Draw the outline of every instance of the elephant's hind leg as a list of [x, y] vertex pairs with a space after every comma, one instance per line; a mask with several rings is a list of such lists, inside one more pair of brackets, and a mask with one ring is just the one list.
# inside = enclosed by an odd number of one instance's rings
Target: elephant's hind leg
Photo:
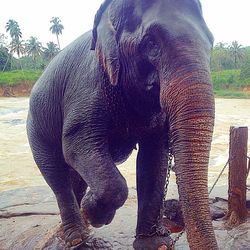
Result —
[[61, 216], [65, 239], [67, 245], [73, 246], [78, 244], [84, 240], [88, 237], [88, 229], [82, 220], [80, 214], [79, 206], [72, 187], [70, 176], [70, 168], [64, 161], [60, 148], [55, 145], [47, 144], [42, 140], [33, 135], [29, 135], [30, 142], [33, 154], [35, 161], [39, 168], [46, 181], [53, 191], [56, 197]]

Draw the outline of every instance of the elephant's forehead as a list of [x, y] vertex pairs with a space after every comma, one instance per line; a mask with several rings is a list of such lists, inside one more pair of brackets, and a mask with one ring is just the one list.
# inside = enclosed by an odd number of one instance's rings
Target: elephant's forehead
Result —
[[196, 26], [195, 25], [202, 19], [201, 12], [197, 10], [193, 9], [186, 5], [177, 4], [171, 5], [167, 4], [168, 1], [158, 1], [158, 3], [155, 3], [154, 6], [153, 6], [143, 13], [142, 23], [145, 28], [153, 23], [161, 24], [162, 26], [170, 31], [174, 32], [178, 32], [178, 29], [182, 30], [183, 28], [186, 30], [188, 25]]
[[152, 26], [158, 25], [160, 27], [165, 30], [168, 35], [173, 38], [177, 38], [180, 36], [189, 36], [193, 39], [203, 40], [207, 40], [206, 36], [207, 28], [202, 15], [201, 7], [199, 1], [195, 0], [155, 0], [153, 4], [142, 13], [142, 25], [143, 33]]
[[147, 11], [149, 9], [156, 9], [157, 7], [157, 6], [161, 8], [161, 10], [166, 11], [171, 11], [185, 8], [189, 9], [193, 9], [200, 12], [201, 10], [201, 5], [199, 0], [152, 0], [139, 0], [140, 4], [137, 6], [141, 6], [143, 11]]

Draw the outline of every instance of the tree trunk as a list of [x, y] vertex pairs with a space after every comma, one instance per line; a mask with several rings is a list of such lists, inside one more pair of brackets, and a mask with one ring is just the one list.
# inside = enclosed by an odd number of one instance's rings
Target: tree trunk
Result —
[[61, 50], [60, 47], [59, 38], [58, 34], [56, 34], [58, 46], [59, 50]]
[[226, 225], [229, 227], [234, 227], [244, 222], [247, 217], [246, 198], [246, 187], [247, 165], [247, 151], [248, 131], [248, 127], [231, 127], [230, 132], [229, 165], [229, 186], [228, 195], [229, 193], [228, 213], [226, 217], [227, 220]]

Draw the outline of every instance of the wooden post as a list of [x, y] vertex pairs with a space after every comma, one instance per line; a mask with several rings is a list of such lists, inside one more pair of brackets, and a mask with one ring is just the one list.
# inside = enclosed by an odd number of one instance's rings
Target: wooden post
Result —
[[247, 164], [247, 153], [248, 131], [248, 127], [230, 127], [230, 137], [229, 160], [229, 188], [228, 193], [229, 197], [228, 202], [228, 213], [226, 217], [227, 221], [227, 226], [232, 227], [237, 226], [245, 221], [247, 217], [248, 212], [246, 206], [246, 186]]

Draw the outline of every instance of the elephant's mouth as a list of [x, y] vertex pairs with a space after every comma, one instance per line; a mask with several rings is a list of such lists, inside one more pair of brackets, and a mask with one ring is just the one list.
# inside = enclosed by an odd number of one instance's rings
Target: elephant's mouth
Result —
[[151, 82], [147, 83], [146, 88], [147, 91], [152, 91], [152, 90], [157, 88], [159, 85], [159, 83], [158, 83], [154, 81], [155, 82]]

